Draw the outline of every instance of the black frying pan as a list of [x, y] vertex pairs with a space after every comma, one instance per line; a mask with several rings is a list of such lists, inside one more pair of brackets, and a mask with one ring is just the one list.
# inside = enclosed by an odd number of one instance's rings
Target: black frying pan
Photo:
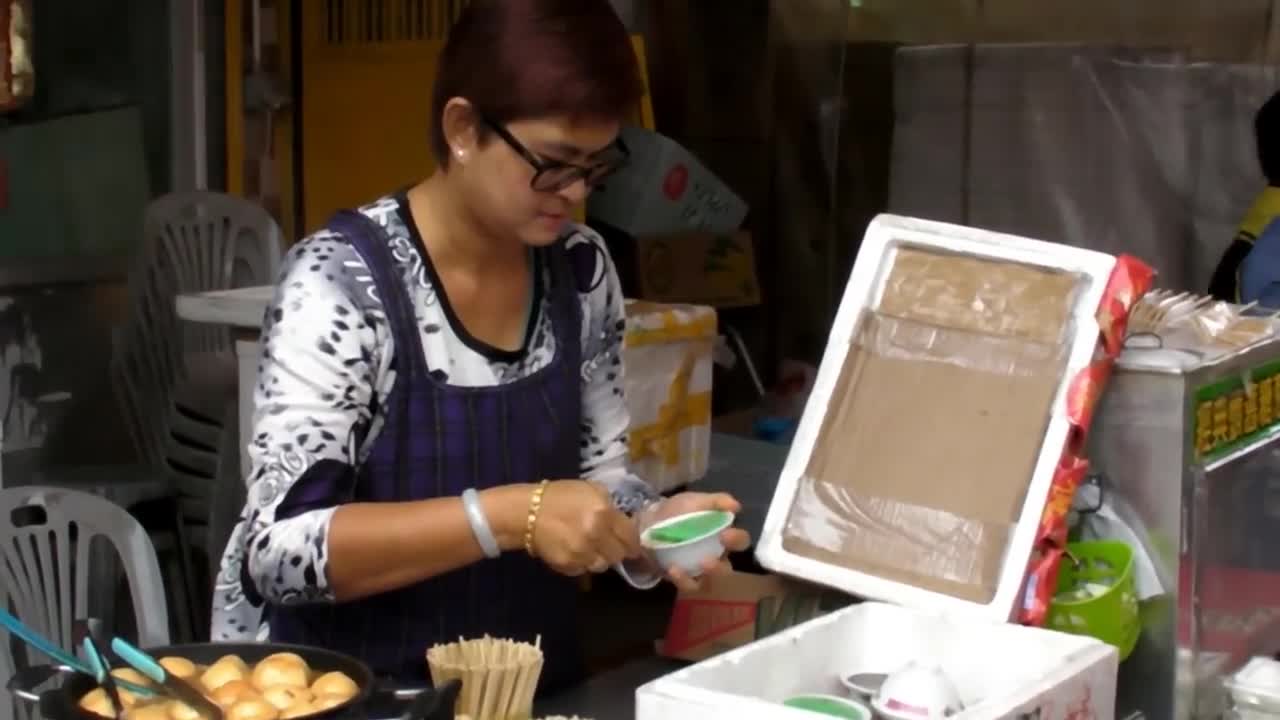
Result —
[[[145, 648], [147, 652], [157, 659], [170, 656], [184, 657], [199, 665], [209, 665], [226, 655], [237, 655], [251, 666], [272, 654], [283, 652], [295, 653], [303, 658], [315, 673], [339, 671], [350, 677], [359, 687], [357, 695], [347, 702], [306, 717], [310, 720], [327, 720], [344, 716], [363, 716], [362, 709], [375, 689], [375, 679], [369, 667], [358, 659], [332, 651], [313, 647], [274, 643], [198, 643]], [[98, 685], [96, 679], [80, 673], [69, 673], [60, 687], [40, 692], [35, 690], [59, 671], [55, 668], [40, 666], [10, 680], [10, 689], [27, 700], [38, 700], [41, 714], [49, 720], [114, 720], [79, 708], [79, 700]], [[437, 697], [437, 702], [428, 702], [428, 698], [419, 697], [413, 708], [421, 714], [414, 720], [433, 720], [437, 717], [452, 719], [453, 704], [458, 688], [454, 685], [437, 692], [423, 691]]]

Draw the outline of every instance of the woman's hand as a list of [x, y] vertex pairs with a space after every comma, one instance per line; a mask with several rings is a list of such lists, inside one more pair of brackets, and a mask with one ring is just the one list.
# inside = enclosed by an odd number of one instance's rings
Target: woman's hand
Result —
[[[742, 509], [740, 503], [728, 493], [718, 493], [684, 492], [658, 502], [638, 516], [640, 527], [644, 528], [671, 517], [696, 512], [714, 510], [737, 513]], [[728, 553], [744, 551], [750, 547], [751, 541], [749, 534], [740, 528], [731, 527], [721, 531], [720, 538], [726, 552], [725, 556], [703, 562], [703, 575], [696, 578], [691, 577], [678, 567], [663, 569], [668, 579], [683, 592], [694, 592], [700, 590], [711, 577], [729, 572], [731, 568], [727, 558]]]
[[641, 553], [634, 521], [616, 509], [604, 488], [594, 483], [581, 480], [563, 480], [547, 483], [533, 533], [533, 548], [535, 555], [557, 572], [572, 577], [586, 572], [600, 573], [627, 558], [637, 557]]

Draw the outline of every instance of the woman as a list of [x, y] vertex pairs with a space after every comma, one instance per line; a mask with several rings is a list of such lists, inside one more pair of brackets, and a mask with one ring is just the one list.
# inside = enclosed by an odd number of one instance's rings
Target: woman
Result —
[[[606, 0], [472, 0], [449, 35], [434, 91], [431, 143], [440, 169], [410, 189], [343, 215], [290, 250], [264, 326], [246, 508], [226, 550], [215, 594], [214, 640], [260, 637], [325, 646], [363, 657], [377, 672], [416, 683], [425, 677], [424, 650], [433, 643], [487, 634], [531, 640], [540, 634], [546, 657], [543, 690], [573, 682], [579, 674], [574, 576], [616, 567], [637, 587], [658, 579], [639, 548], [637, 526], [656, 517], [709, 508], [738, 510], [729, 496], [686, 493], [664, 501], [625, 471], [627, 417], [620, 354], [625, 319], [619, 282], [599, 236], [568, 220], [590, 189], [627, 158], [617, 139], [621, 120], [642, 95], [640, 76], [627, 34]], [[747, 534], [725, 532], [726, 548], [746, 549]], [[670, 580], [689, 588], [693, 580], [672, 570]]]

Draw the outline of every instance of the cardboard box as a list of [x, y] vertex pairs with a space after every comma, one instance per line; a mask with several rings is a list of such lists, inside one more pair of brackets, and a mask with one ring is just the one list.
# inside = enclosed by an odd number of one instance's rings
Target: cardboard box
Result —
[[666, 657], [694, 661], [702, 660], [750, 643], [849, 605], [854, 600], [843, 594], [769, 574], [752, 574], [735, 571], [723, 577], [717, 577], [709, 587], [696, 593], [682, 593], [677, 597], [666, 633], [660, 645], [660, 653]]
[[754, 252], [750, 234], [743, 232], [725, 234], [694, 233], [637, 239], [638, 279], [642, 297], [655, 302], [700, 304], [721, 308], [745, 307], [760, 304], [761, 293], [755, 267]]
[[587, 205], [587, 218], [603, 222], [634, 237], [649, 237], [696, 231], [718, 234], [735, 232], [741, 225], [748, 211], [746, 203], [687, 150], [672, 139], [644, 129], [628, 126], [623, 129], [621, 137], [631, 153], [631, 161], [590, 194]]
[[746, 218], [744, 227], [758, 234], [769, 231], [770, 209], [772, 205], [773, 155], [776, 144], [760, 141], [728, 140], [687, 135], [683, 139], [686, 148], [698, 158], [709, 171], [719, 178], [743, 200], [750, 210]]

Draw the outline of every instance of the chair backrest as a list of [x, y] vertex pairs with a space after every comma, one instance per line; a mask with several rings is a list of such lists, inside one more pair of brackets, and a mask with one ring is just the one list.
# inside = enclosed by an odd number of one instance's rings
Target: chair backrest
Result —
[[[0, 595], [18, 618], [66, 650], [73, 648], [73, 621], [89, 616], [93, 596], [115, 596], [115, 587], [91, 587], [91, 565], [101, 565], [103, 558], [93, 556], [103, 545], [93, 541], [99, 538], [115, 551], [119, 565], [127, 578], [139, 642], [145, 647], [169, 644], [168, 612], [162, 576], [154, 547], [139, 522], [115, 504], [92, 494], [52, 487], [28, 486], [0, 490]], [[32, 654], [25, 659], [34, 664], [48, 661]], [[8, 645], [0, 647], [0, 654], [8, 654]]]
[[186, 358], [192, 353], [234, 353], [228, 327], [183, 322], [175, 313], [175, 295], [183, 293], [223, 290], [241, 286], [271, 284], [275, 279], [283, 253], [282, 235], [276, 223], [262, 207], [238, 197], [210, 192], [168, 194], [153, 201], [145, 211], [143, 241], [130, 272], [128, 313], [125, 323], [113, 334], [112, 375], [116, 398], [140, 456], [151, 465], [161, 464], [170, 430], [155, 419], [169, 416], [175, 389], [186, 373]]
[[[260, 205], [238, 197], [212, 192], [171, 193], [153, 201], [146, 210], [144, 220], [145, 246], [159, 249], [156, 259], [173, 294], [225, 290], [243, 286], [271, 284], [275, 279], [283, 253], [282, 233], [274, 220]], [[184, 328], [184, 350], [231, 352], [229, 328], [188, 324]], [[174, 300], [171, 296], [165, 299], [171, 310]]]

